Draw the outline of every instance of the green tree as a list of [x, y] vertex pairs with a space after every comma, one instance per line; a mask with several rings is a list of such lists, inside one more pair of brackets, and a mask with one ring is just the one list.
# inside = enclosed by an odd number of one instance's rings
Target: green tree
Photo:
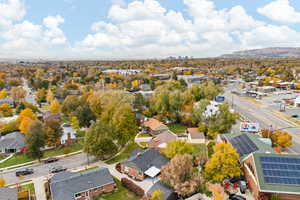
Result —
[[25, 152], [27, 156], [31, 158], [35, 158], [40, 160], [42, 158], [43, 154], [43, 153], [41, 150], [42, 146], [43, 148], [45, 144], [45, 135], [42, 123], [38, 121], [35, 121], [30, 125], [29, 130], [25, 137], [25, 143], [27, 147]]
[[194, 148], [193, 145], [189, 144], [184, 141], [180, 140], [174, 140], [176, 141], [169, 142], [167, 145], [166, 149], [164, 151], [164, 155], [165, 153], [166, 157], [171, 158], [175, 157], [177, 155], [192, 154], [194, 152]]
[[72, 128], [78, 132], [80, 129], [80, 124], [78, 118], [75, 116], [73, 116], [70, 121], [71, 125]]
[[91, 155], [95, 156], [95, 157], [104, 159], [110, 157], [116, 153], [118, 149], [111, 136], [112, 136], [112, 128], [108, 125], [104, 123], [101, 121], [97, 121], [96, 123], [92, 125], [86, 133], [85, 135], [84, 144], [84, 152]]
[[224, 179], [229, 178], [240, 176], [241, 172], [240, 165], [238, 160], [239, 156], [237, 152], [232, 146], [231, 144], [221, 143], [220, 144], [216, 144], [214, 147], [214, 152], [211, 158], [205, 165], [205, 175], [206, 179], [211, 181], [212, 182], [222, 182]]
[[133, 114], [132, 107], [129, 105], [125, 105], [120, 107], [119, 107], [114, 114], [113, 118], [112, 119], [112, 127], [113, 125], [115, 131], [114, 134], [114, 139], [118, 140], [119, 145], [125, 145], [129, 140], [133, 139], [138, 132], [138, 128], [134, 113]]
[[45, 138], [47, 146], [52, 147], [56, 147], [60, 145], [60, 139], [62, 135], [62, 129], [60, 124], [60, 120], [55, 118], [49, 118], [44, 121]]
[[79, 121], [80, 128], [81, 127], [89, 127], [91, 123], [91, 121], [95, 121], [96, 119], [96, 117], [89, 107], [88, 105], [82, 105], [78, 107], [75, 111], [75, 115]]

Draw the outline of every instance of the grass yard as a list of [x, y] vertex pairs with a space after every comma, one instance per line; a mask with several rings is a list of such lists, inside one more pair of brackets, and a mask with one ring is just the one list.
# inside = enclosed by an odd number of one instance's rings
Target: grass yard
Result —
[[146, 133], [142, 133], [137, 136], [139, 137], [152, 137], [150, 134]]
[[94, 200], [136, 200], [141, 199], [135, 195], [135, 194], [131, 192], [126, 188], [122, 186], [121, 182], [115, 179], [116, 185], [117, 183], [117, 187], [114, 193], [104, 194], [97, 198], [93, 199]]
[[[2, 163], [0, 163], [0, 168], [8, 167], [14, 165], [22, 164], [28, 162], [34, 161], [36, 159], [29, 158], [27, 157], [23, 154], [19, 154], [12, 157], [12, 158]], [[52, 157], [65, 154], [64, 153], [63, 150], [63, 148], [55, 148], [57, 149], [46, 150], [44, 153], [44, 154], [43, 158]], [[78, 151], [82, 149], [82, 145], [78, 144], [73, 144], [75, 145], [70, 146], [71, 153], [74, 152]]]
[[185, 132], [187, 128], [188, 127], [180, 124], [169, 124], [167, 125], [170, 130], [176, 134], [185, 133]]
[[194, 150], [193, 154], [196, 155], [200, 153], [207, 154], [207, 148], [206, 144], [194, 144], [193, 147], [194, 145]]
[[122, 153], [110, 160], [106, 161], [107, 164], [113, 164], [123, 160], [127, 158], [134, 149], [140, 149], [140, 147], [134, 142], [132, 142], [128, 144], [126, 148], [122, 151]]

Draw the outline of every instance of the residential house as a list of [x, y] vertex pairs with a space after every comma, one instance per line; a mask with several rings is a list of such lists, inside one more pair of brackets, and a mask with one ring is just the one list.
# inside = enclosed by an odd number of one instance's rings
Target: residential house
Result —
[[232, 134], [223, 134], [218, 136], [218, 140], [222, 142], [230, 143], [236, 149], [240, 156], [240, 162], [241, 162], [248, 156], [252, 153], [256, 152], [265, 153], [276, 153], [272, 147], [272, 143], [268, 140], [270, 139], [262, 138], [258, 135], [257, 135], [250, 133], [234, 133]]
[[296, 99], [294, 101], [294, 106], [296, 107], [300, 107], [300, 96], [296, 97]]
[[63, 124], [62, 127], [62, 135], [60, 140], [62, 145], [64, 145], [68, 146], [76, 143], [76, 138], [77, 138], [76, 134], [76, 130], [75, 130], [67, 124]]
[[177, 135], [172, 132], [168, 130], [161, 133], [149, 141], [148, 146], [149, 148], [153, 148], [157, 150], [160, 150], [166, 148], [167, 144], [170, 142], [177, 140]]
[[18, 198], [18, 192], [16, 188], [0, 187], [0, 200], [17, 200]]
[[263, 86], [261, 87], [257, 87], [257, 90], [258, 92], [267, 93], [275, 92], [276, 90], [276, 88], [272, 86]]
[[246, 180], [249, 188], [253, 195], [256, 200], [270, 200], [272, 195], [277, 195], [280, 200], [300, 200], [300, 155], [290, 154], [256, 153], [251, 154], [245, 158], [243, 164], [243, 168]]
[[120, 163], [121, 168], [121, 172], [126, 174], [136, 180], [143, 181], [147, 176], [153, 178], [159, 175], [161, 167], [165, 165], [169, 162], [169, 159], [167, 158], [158, 151], [154, 149], [148, 149], [146, 150], [140, 151], [136, 151], [130, 155], [130, 157], [126, 160]]
[[19, 132], [13, 132], [8, 134], [7, 134], [3, 136], [0, 136], [0, 154], [6, 154], [20, 152], [20, 151], [24, 146], [25, 148], [25, 138], [23, 134]]
[[162, 199], [160, 200], [177, 200], [178, 198], [178, 196], [172, 188], [166, 185], [159, 181], [158, 181], [147, 191], [146, 195], [146, 199], [149, 199], [154, 192], [157, 191], [161, 191], [162, 193]]
[[15, 107], [13, 106], [15, 105], [13, 99], [9, 98], [3, 98], [5, 99], [0, 99], [0, 105], [7, 104], [11, 106], [11, 107]]
[[206, 75], [178, 75], [177, 78], [178, 80], [183, 79], [186, 83], [189, 87], [190, 86], [195, 83], [200, 83], [204, 81], [204, 80], [208, 78]]
[[142, 126], [144, 132], [148, 133], [154, 136], [155, 136], [165, 131], [169, 130], [167, 126], [158, 120], [153, 118], [149, 118], [151, 119], [145, 119], [145, 120]]
[[92, 199], [99, 196], [104, 193], [109, 193], [115, 191], [116, 185], [108, 169], [106, 168], [98, 168], [96, 169], [90, 170], [80, 173], [62, 172], [55, 175], [49, 179], [49, 183], [52, 199], [53, 200], [85, 200]]
[[205, 144], [206, 140], [205, 141], [205, 136], [203, 132], [200, 132], [198, 128], [189, 128], [187, 129], [188, 137], [187, 141], [188, 143], [197, 144]]

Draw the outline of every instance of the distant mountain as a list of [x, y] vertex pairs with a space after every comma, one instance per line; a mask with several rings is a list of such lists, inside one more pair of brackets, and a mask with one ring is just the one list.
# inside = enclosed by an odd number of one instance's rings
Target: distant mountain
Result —
[[254, 49], [252, 50], [238, 51], [234, 52], [231, 54], [225, 54], [219, 57], [224, 58], [300, 58], [300, 48], [284, 47], [275, 47], [273, 48]]

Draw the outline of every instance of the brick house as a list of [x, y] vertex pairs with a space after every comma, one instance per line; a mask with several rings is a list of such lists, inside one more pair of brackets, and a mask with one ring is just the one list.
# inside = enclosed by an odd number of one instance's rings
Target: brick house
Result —
[[280, 200], [300, 200], [300, 155], [284, 154], [262, 153], [253, 153], [246, 157], [242, 163], [243, 169], [248, 186], [253, 195], [256, 200], [269, 200], [272, 195], [277, 195]]
[[145, 120], [142, 125], [142, 127], [143, 131], [152, 135], [153, 136], [155, 136], [165, 131], [169, 130], [169, 128], [164, 124], [158, 120], [153, 118], [149, 118], [151, 119], [145, 119]]
[[62, 127], [62, 133], [61, 138], [60, 140], [62, 145], [67, 146], [71, 145], [76, 143], [76, 138], [77, 138], [76, 134], [76, 130], [75, 130], [67, 124], [63, 124]]
[[146, 150], [136, 150], [132, 153], [128, 159], [120, 163], [121, 171], [123, 173], [136, 180], [140, 181], [144, 180], [147, 176], [153, 178], [157, 176], [160, 172], [161, 167], [165, 165], [169, 162], [169, 159], [167, 158], [158, 151], [154, 149], [148, 149]]
[[85, 200], [92, 199], [99, 196], [104, 193], [109, 193], [115, 191], [116, 185], [108, 169], [106, 168], [98, 168], [80, 173], [62, 172], [55, 175], [49, 180], [50, 189], [52, 198], [52, 200]]

